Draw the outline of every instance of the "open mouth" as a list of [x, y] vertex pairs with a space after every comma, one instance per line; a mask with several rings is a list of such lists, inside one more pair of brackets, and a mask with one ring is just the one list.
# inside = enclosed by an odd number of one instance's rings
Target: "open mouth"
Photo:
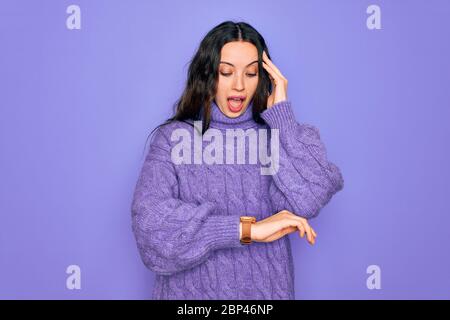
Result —
[[230, 96], [232, 97], [228, 97], [228, 107], [230, 111], [235, 113], [240, 111], [242, 110], [245, 99], [245, 97], [243, 96]]

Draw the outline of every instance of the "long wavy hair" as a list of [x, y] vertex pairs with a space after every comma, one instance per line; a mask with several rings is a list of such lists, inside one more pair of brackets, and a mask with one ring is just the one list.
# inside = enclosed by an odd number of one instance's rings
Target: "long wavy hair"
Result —
[[245, 41], [253, 44], [257, 48], [258, 54], [258, 84], [253, 99], [253, 119], [259, 123], [264, 123], [260, 115], [267, 107], [267, 98], [272, 92], [272, 86], [268, 72], [262, 67], [262, 54], [265, 50], [270, 60], [270, 55], [264, 39], [256, 29], [246, 22], [239, 22], [225, 21], [216, 26], [208, 32], [201, 42], [197, 51], [191, 60], [188, 71], [186, 86], [181, 96], [174, 105], [174, 115], [153, 129], [147, 138], [151, 136], [157, 128], [175, 121], [181, 121], [185, 122], [189, 119], [196, 121], [202, 120], [202, 135], [209, 128], [211, 109], [211, 104], [216, 94], [218, 78], [218, 71], [222, 47], [228, 42], [239, 41]]

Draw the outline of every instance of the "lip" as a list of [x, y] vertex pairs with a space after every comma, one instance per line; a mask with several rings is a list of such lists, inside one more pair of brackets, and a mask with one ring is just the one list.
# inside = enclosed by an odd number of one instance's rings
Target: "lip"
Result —
[[240, 96], [234, 95], [236, 96], [230, 96], [227, 98], [228, 100], [231, 99], [238, 99], [245, 100], [246, 98], [246, 96]]

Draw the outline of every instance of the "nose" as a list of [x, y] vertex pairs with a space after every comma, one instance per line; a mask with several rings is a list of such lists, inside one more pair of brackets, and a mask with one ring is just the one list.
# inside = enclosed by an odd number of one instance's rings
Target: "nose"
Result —
[[233, 89], [235, 89], [237, 91], [241, 91], [245, 89], [244, 83], [243, 76], [242, 74], [236, 73], [236, 75], [234, 79], [233, 85]]

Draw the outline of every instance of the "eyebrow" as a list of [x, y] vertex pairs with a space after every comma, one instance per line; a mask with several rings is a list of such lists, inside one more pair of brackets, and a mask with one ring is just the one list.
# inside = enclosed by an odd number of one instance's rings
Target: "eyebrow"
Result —
[[[227, 64], [234, 67], [234, 65], [228, 62], [222, 61], [219, 62], [222, 63]], [[256, 62], [258, 62], [258, 60], [256, 60], [250, 63], [245, 67], [247, 67], [251, 65]]]

